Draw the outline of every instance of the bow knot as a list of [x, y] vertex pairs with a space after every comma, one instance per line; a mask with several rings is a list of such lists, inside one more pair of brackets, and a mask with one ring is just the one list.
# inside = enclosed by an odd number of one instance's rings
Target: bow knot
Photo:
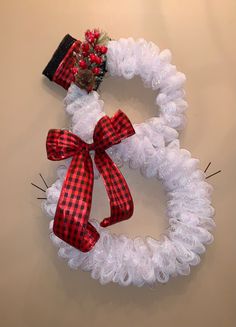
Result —
[[95, 146], [94, 143], [90, 143], [92, 144], [87, 144], [87, 149], [90, 153], [90, 151], [94, 151], [95, 150]]
[[62, 130], [54, 129], [49, 131], [46, 144], [48, 159], [53, 160], [62, 160], [71, 157], [72, 158], [61, 192], [58, 202], [54, 220], [53, 230], [55, 234], [66, 242], [84, 252], [90, 251], [100, 237], [95, 228], [88, 221], [91, 208], [93, 184], [94, 177], [92, 160], [89, 154], [90, 151], [95, 151], [94, 161], [103, 179], [110, 201], [110, 217], [106, 218], [101, 222], [101, 226], [105, 227], [131, 217], [133, 213], [133, 201], [127, 184], [123, 176], [115, 164], [107, 154], [105, 150], [135, 133], [131, 123], [128, 118], [120, 109], [113, 117], [103, 116], [98, 122], [95, 127], [93, 137], [93, 143], [89, 144], [85, 142], [76, 135], [66, 130]]

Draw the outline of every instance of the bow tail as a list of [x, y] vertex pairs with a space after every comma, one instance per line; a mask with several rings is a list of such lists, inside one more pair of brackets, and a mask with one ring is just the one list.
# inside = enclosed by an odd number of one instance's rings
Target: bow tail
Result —
[[93, 184], [93, 168], [92, 161], [88, 153], [81, 151], [80, 153], [75, 155], [72, 160], [67, 173], [58, 202], [54, 219], [53, 232], [62, 240], [83, 252], [90, 251], [100, 237], [97, 231], [88, 221], [90, 213], [91, 207]]
[[110, 211], [111, 209], [110, 217], [104, 219], [100, 224], [102, 227], [106, 227], [124, 220], [128, 219], [132, 216], [134, 207], [132, 197], [129, 190], [128, 186], [123, 176], [119, 170], [116, 165], [107, 154], [104, 150], [103, 152], [95, 153], [94, 161], [97, 167], [104, 180], [104, 182], [110, 201]]

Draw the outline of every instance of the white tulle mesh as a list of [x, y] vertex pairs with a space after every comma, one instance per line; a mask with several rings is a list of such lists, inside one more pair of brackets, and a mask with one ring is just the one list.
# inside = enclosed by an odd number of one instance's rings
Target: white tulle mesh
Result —
[[177, 71], [175, 66], [170, 64], [171, 58], [171, 54], [169, 50], [160, 51], [158, 47], [153, 42], [148, 42], [143, 39], [136, 41], [133, 38], [121, 39], [117, 41], [110, 41], [108, 45], [107, 62], [107, 69], [111, 76], [121, 76], [128, 80], [138, 74], [142, 79], [145, 87], [148, 87], [158, 91], [156, 103], [160, 108], [160, 117], [164, 124], [177, 130], [183, 128], [185, 122], [185, 118], [183, 113], [187, 107], [187, 103], [184, 100], [185, 93], [183, 87], [186, 79], [184, 74]]
[[[181, 88], [184, 79], [183, 75], [177, 72], [174, 66], [170, 65], [170, 54], [168, 50], [159, 53], [159, 49], [152, 43], [141, 40], [136, 42], [132, 39], [122, 39], [118, 41], [110, 41], [108, 48], [108, 69], [110, 74], [123, 76], [127, 79], [139, 74], [146, 85], [160, 91], [156, 101], [161, 107], [160, 117], [155, 117], [139, 125], [134, 125], [136, 134], [113, 147], [107, 151], [114, 161], [120, 164], [127, 162], [131, 168], [139, 168], [142, 174], [147, 177], [157, 177], [162, 183], [167, 193], [167, 210], [169, 222], [169, 227], [161, 241], [148, 237], [131, 239], [123, 235], [112, 234], [108, 229], [102, 228], [96, 220], [90, 220], [100, 234], [100, 239], [89, 253], [83, 253], [67, 244], [54, 235], [52, 231], [53, 219], [50, 223], [51, 239], [59, 248], [59, 256], [65, 258], [71, 268], [90, 271], [92, 277], [99, 280], [101, 284], [115, 282], [124, 286], [132, 284], [139, 286], [156, 282], [166, 283], [171, 276], [190, 274], [190, 265], [197, 265], [200, 261], [199, 255], [205, 251], [205, 245], [210, 243], [213, 238], [210, 232], [214, 225], [213, 217], [214, 211], [211, 205], [211, 187], [205, 180], [205, 175], [198, 167], [198, 160], [191, 158], [191, 154], [186, 150], [180, 148], [176, 129], [182, 127], [184, 120], [183, 112], [186, 107], [186, 103], [183, 99], [184, 92]], [[72, 84], [65, 99], [66, 110], [71, 116], [72, 120], [71, 130], [87, 142], [91, 142], [94, 128], [98, 120], [104, 115], [103, 104], [97, 92], [86, 93]], [[42, 207], [49, 217], [54, 218], [57, 204], [61, 189], [70, 160], [66, 160], [64, 166], [60, 166], [57, 171], [58, 179], [46, 192], [47, 200], [42, 203]], [[97, 178], [99, 173], [95, 172]]]

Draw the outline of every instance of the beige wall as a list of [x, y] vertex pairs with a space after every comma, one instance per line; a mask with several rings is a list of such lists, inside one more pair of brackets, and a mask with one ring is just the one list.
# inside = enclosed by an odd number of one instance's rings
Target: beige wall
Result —
[[[236, 265], [235, 260], [236, 241], [235, 192], [236, 159], [235, 150], [236, 126], [236, 53], [235, 49], [236, 11], [236, 0], [125, 0], [52, 1], [0, 0], [1, 68], [1, 198], [1, 217], [0, 240], [1, 244], [0, 313], [0, 326], [5, 327], [89, 326], [104, 327], [108, 326], [215, 327], [236, 327], [235, 288]], [[186, 87], [189, 105], [187, 126], [181, 135], [181, 144], [200, 160], [202, 169], [212, 160], [212, 172], [222, 168], [222, 173], [212, 178], [211, 182], [215, 189], [213, 200], [216, 211], [215, 241], [208, 249], [200, 265], [192, 270], [191, 276], [176, 279], [165, 285], [149, 288], [122, 288], [113, 284], [102, 286], [87, 273], [69, 270], [65, 263], [57, 258], [56, 251], [48, 237], [48, 219], [42, 214], [37, 196], [42, 194], [30, 186], [30, 182], [40, 183], [38, 172], [42, 173], [50, 184], [54, 181], [57, 163], [47, 161], [45, 153], [45, 138], [48, 128], [64, 128], [67, 124], [62, 102], [65, 92], [56, 85], [52, 85], [41, 76], [41, 72], [61, 38], [68, 32], [75, 37], [81, 37], [86, 28], [98, 26], [107, 31], [114, 38], [133, 36], [152, 40], [162, 48], [170, 48], [173, 53], [173, 61], [181, 71], [186, 73], [188, 80]], [[165, 195], [160, 183], [153, 180], [145, 180], [138, 173], [124, 168], [123, 172], [127, 177], [137, 206], [134, 218], [128, 222], [112, 227], [113, 231], [133, 236], [150, 234], [157, 238], [164, 230], [167, 224], [165, 220]], [[106, 101], [107, 112], [112, 114], [118, 106], [122, 106], [134, 122], [142, 120], [154, 114], [154, 94], [149, 90], [144, 89], [138, 79], [128, 82], [118, 79], [107, 79], [102, 86], [101, 94]], [[92, 206], [98, 217], [107, 211], [107, 200], [97, 191], [103, 187], [98, 183], [95, 189], [97, 196]]]

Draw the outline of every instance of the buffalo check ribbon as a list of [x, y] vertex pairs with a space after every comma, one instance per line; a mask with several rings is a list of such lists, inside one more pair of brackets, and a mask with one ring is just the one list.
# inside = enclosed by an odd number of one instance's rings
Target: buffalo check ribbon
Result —
[[119, 109], [113, 117], [103, 116], [96, 125], [94, 131], [92, 144], [85, 143], [81, 138], [67, 130], [51, 129], [48, 133], [46, 144], [48, 159], [55, 161], [72, 157], [62, 188], [58, 202], [54, 219], [53, 232], [62, 240], [76, 248], [84, 252], [90, 251], [99, 239], [99, 234], [93, 225], [88, 222], [90, 214], [94, 179], [93, 164], [90, 154], [91, 149], [95, 152], [94, 161], [100, 174], [102, 175], [107, 193], [110, 201], [110, 217], [104, 219], [99, 225], [105, 227], [127, 219], [131, 217], [133, 213], [133, 201], [127, 184], [122, 174], [106, 152], [108, 148], [121, 142], [121, 140], [133, 135], [135, 132], [131, 123], [127, 116]]
[[80, 48], [81, 42], [82, 41], [76, 40], [71, 46], [63, 59], [60, 63], [55, 72], [52, 78], [52, 80], [63, 87], [63, 88], [68, 89], [74, 79], [74, 75], [71, 69], [74, 67], [74, 62], [73, 52], [78, 52]]

